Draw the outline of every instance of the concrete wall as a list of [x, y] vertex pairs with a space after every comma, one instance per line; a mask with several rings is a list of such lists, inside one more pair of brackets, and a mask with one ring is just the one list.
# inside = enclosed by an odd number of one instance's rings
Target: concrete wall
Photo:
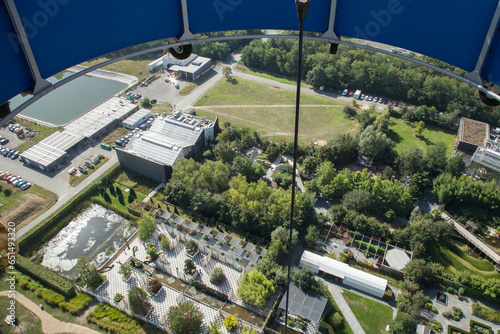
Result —
[[148, 178], [155, 180], [159, 182], [165, 182], [170, 179], [172, 172], [172, 166], [167, 166], [162, 164], [142, 157], [130, 152], [120, 149], [116, 149], [116, 152], [118, 159], [122, 166]]

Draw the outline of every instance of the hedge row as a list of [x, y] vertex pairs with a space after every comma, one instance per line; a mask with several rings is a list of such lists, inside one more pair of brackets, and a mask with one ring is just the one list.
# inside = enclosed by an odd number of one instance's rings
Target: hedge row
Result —
[[43, 284], [51, 289], [56, 291], [67, 297], [72, 297], [75, 295], [75, 291], [73, 283], [67, 279], [48, 269], [38, 264], [32, 262], [27, 259], [21, 255], [18, 254], [16, 260], [16, 268], [21, 272], [39, 281]]
[[453, 326], [449, 325], [448, 326], [448, 334], [455, 334], [453, 333], [460, 334], [469, 334], [469, 332]]
[[149, 325], [145, 325], [138, 320], [125, 314], [106, 304], [100, 303], [87, 317], [87, 321], [95, 324], [101, 328], [111, 333], [124, 334], [138, 334], [159, 332], [155, 328]]
[[38, 224], [27, 233], [19, 238], [18, 242], [22, 254], [25, 255], [37, 249], [46, 242], [47, 242], [73, 219], [82, 210], [89, 205], [88, 198], [97, 191], [102, 180], [116, 173], [121, 168], [119, 163], [117, 163], [107, 171], [97, 180], [86, 187], [71, 199], [62, 207]]
[[63, 309], [74, 315], [78, 314], [81, 311], [93, 300], [93, 297], [85, 293], [81, 292], [79, 292], [76, 297], [72, 299], [68, 302], [63, 302], [59, 303], [59, 306]]
[[493, 332], [492, 327], [486, 325], [475, 321], [474, 320], [470, 320], [470, 325], [471, 333], [475, 333], [474, 328], [481, 327], [486, 330], [486, 332], [482, 331], [483, 332], [478, 331], [481, 333], [486, 334], [493, 334]]
[[477, 302], [474, 302], [472, 306], [472, 313], [477, 316], [493, 322], [500, 323], [500, 312], [485, 306], [484, 306]]

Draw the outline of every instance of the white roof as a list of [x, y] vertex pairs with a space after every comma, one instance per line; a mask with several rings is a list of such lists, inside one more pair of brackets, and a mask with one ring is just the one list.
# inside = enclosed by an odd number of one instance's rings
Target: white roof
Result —
[[304, 251], [301, 259], [300, 264], [309, 267], [313, 266], [324, 272], [346, 280], [355, 281], [365, 286], [370, 290], [385, 291], [388, 281], [379, 277], [357, 269], [351, 267], [347, 264], [330, 258], [318, 255], [308, 251]]
[[152, 116], [152, 112], [150, 110], [144, 109], [140, 109], [134, 113], [125, 120], [124, 119], [123, 123], [132, 124], [134, 124], [141, 119], [145, 118], [143, 117], [148, 117], [148, 118]]

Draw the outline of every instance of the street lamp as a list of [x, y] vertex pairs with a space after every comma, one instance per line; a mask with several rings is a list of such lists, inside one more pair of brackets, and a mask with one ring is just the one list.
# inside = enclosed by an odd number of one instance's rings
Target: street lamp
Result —
[[[303, 23], [306, 19], [310, 3], [310, 0], [295, 0], [296, 9], [299, 21], [299, 46], [298, 51], [297, 74], [296, 106], [295, 120], [294, 141], [293, 159], [292, 180], [291, 208], [288, 247], [288, 262], [287, 285], [289, 287], [291, 276], [292, 237], [295, 202], [296, 175], [297, 165], [297, 154], [298, 138], [299, 120], [300, 98], [300, 93], [302, 65], [303, 37]], [[289, 288], [286, 295], [285, 320], [285, 334], [287, 334], [288, 325], [289, 295]]]

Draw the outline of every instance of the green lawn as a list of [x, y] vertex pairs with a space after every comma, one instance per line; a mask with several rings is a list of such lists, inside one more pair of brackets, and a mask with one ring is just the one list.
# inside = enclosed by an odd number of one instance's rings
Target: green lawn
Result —
[[[456, 254], [448, 248], [441, 244], [432, 244], [429, 248], [429, 253], [432, 261], [439, 263], [443, 265], [447, 273], [454, 274], [459, 271], [465, 271], [481, 276], [486, 279], [493, 278], [500, 279], [500, 274], [494, 270], [493, 271], [487, 270], [479, 270], [473, 265], [465, 259]], [[481, 260], [473, 259], [476, 261], [473, 261], [476, 266], [482, 266], [482, 268], [491, 268], [483, 263], [485, 262], [476, 262]]]
[[448, 155], [452, 155], [456, 133], [444, 130], [440, 128], [428, 125], [426, 127], [423, 133], [423, 137], [420, 139], [413, 136], [414, 132], [414, 128], [404, 123], [404, 120], [390, 118], [396, 123], [389, 127], [388, 137], [396, 143], [396, 150], [399, 152], [404, 152], [411, 148], [421, 148], [425, 154], [429, 146], [435, 145], [438, 142], [444, 142], [448, 150], [447, 151]]
[[366, 334], [379, 334], [386, 333], [386, 328], [392, 320], [393, 312], [392, 308], [388, 306], [367, 298], [361, 296], [346, 290], [343, 290], [343, 295], [360, 324]]
[[[40, 319], [34, 314], [20, 303], [16, 301], [15, 307], [15, 311], [16, 317], [20, 323], [20, 327], [22, 329], [22, 333], [43, 334]], [[0, 326], [0, 333], [8, 334], [13, 333], [20, 333], [19, 328], [17, 327], [7, 325], [3, 320], [4, 316], [3, 315], [1, 321]], [[0, 297], [0, 310], [2, 310], [2, 314], [7, 314], [7, 309], [10, 305], [10, 298], [6, 297]]]
[[36, 122], [32, 122], [18, 117], [13, 118], [16, 122], [24, 127], [28, 127], [34, 130], [39, 132], [35, 137], [25, 140], [18, 146], [15, 149], [22, 152], [35, 144], [39, 142], [53, 133], [57, 131], [62, 130], [62, 127], [50, 127], [42, 125], [37, 124]]
[[[104, 67], [100, 69], [109, 71], [121, 73], [137, 77], [140, 81], [150, 75], [150, 74], [146, 66], [155, 59], [138, 60], [133, 58], [120, 61]], [[101, 63], [110, 59], [102, 57], [98, 58], [85, 62], [80, 65], [90, 67]]]
[[[294, 107], [268, 107], [264, 108], [256, 106], [254, 107], [245, 107], [231, 108], [215, 107], [203, 110], [199, 109], [195, 110], [198, 116], [205, 116], [209, 119], [214, 119], [218, 116], [221, 123], [227, 121], [236, 126], [248, 126], [263, 135], [275, 141], [282, 139], [293, 139], [294, 122], [295, 112]], [[316, 140], [320, 139], [327, 140], [335, 136], [336, 134], [347, 133], [355, 134], [359, 127], [358, 122], [344, 117], [341, 108], [335, 106], [315, 107], [302, 106], [299, 125], [299, 142], [304, 143], [310, 140]]]
[[[249, 74], [272, 80], [287, 84], [295, 85], [298, 83], [294, 80], [293, 80], [280, 76], [279, 76], [262, 71], [249, 69], [249, 68], [245, 66], [240, 63], [237, 64], [237, 69], [242, 72]], [[305, 84], [302, 82], [301, 87]]]
[[132, 171], [127, 169], [123, 169], [112, 181], [127, 188], [133, 188], [137, 193], [148, 194], [159, 184], [155, 181], [144, 177]]
[[[236, 105], [249, 105], [253, 106], [264, 105], [288, 105], [295, 106], [295, 91], [280, 88], [275, 86], [271, 86], [253, 81], [236, 77], [237, 81], [236, 85], [226, 80], [222, 80], [196, 103], [196, 106]], [[301, 105], [343, 105], [345, 104], [332, 98], [328, 98], [307, 94], [301, 94]]]

